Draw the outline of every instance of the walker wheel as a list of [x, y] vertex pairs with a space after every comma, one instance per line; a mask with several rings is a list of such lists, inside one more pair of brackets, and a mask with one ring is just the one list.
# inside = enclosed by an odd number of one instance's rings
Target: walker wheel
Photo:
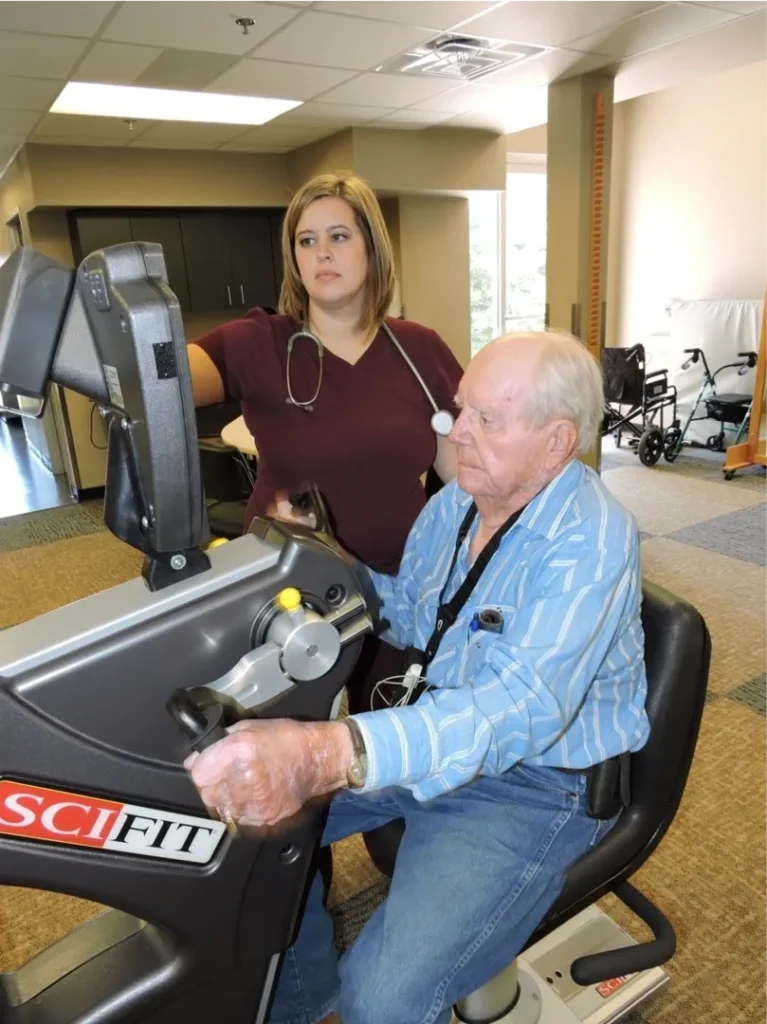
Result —
[[639, 458], [643, 465], [650, 467], [655, 465], [660, 458], [663, 452], [664, 444], [663, 434], [659, 427], [650, 427], [644, 431], [639, 441], [638, 452]]
[[712, 435], [707, 438], [706, 444], [709, 449], [716, 452], [721, 452], [725, 450], [724, 439], [724, 433], [722, 432], [716, 435]]

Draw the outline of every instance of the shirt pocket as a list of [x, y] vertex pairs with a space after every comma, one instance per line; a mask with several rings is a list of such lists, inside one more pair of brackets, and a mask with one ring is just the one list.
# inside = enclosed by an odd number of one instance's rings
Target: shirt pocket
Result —
[[[508, 603], [489, 604], [477, 604], [470, 608], [466, 626], [467, 632], [461, 675], [462, 684], [470, 684], [476, 681], [478, 675], [486, 661], [489, 651], [493, 645], [503, 642], [503, 637], [509, 630], [513, 618], [517, 611], [516, 606]], [[478, 628], [472, 629], [470, 623], [483, 612], [492, 612], [500, 618], [499, 629]]]

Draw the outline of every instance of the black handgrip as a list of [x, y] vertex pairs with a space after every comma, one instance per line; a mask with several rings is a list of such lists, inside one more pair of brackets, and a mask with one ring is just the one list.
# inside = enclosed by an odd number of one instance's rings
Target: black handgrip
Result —
[[167, 710], [176, 723], [190, 740], [192, 749], [199, 753], [227, 735], [224, 720], [225, 707], [211, 693], [204, 688], [176, 689], [166, 703]]
[[622, 882], [613, 890], [616, 896], [646, 924], [651, 928], [654, 936], [653, 941], [578, 958], [571, 965], [570, 972], [573, 979], [577, 984], [585, 987], [659, 966], [671, 959], [676, 949], [676, 938], [672, 925], [661, 911], [648, 899], [628, 882]]
[[757, 360], [757, 354], [751, 350], [746, 352], [741, 352], [737, 353], [738, 357], [747, 359], [747, 364], [749, 368], [753, 368], [756, 364]]

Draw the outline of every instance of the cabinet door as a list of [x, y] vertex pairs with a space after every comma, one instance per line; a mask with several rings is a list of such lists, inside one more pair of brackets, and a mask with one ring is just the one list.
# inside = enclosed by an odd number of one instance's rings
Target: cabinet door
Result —
[[275, 210], [270, 213], [270, 227], [274, 270], [277, 295], [279, 295], [282, 284], [283, 273], [282, 250], [282, 226], [286, 210]]
[[183, 248], [179, 218], [174, 216], [160, 215], [135, 216], [130, 219], [132, 237], [134, 241], [140, 241], [157, 243], [162, 246], [170, 287], [178, 298], [182, 313], [190, 310], [190, 304], [186, 265]]
[[229, 268], [229, 249], [225, 217], [219, 214], [190, 213], [181, 215], [180, 222], [189, 291], [190, 310], [194, 313], [232, 311], [235, 299]]
[[227, 217], [230, 254], [232, 289], [234, 303], [242, 309], [249, 309], [258, 306], [276, 307], [277, 297], [269, 218], [269, 214], [265, 211], [240, 214], [232, 214]]
[[82, 214], [75, 217], [75, 222], [79, 252], [74, 252], [77, 263], [93, 252], [112, 245], [132, 241], [130, 221], [127, 216], [107, 216]]

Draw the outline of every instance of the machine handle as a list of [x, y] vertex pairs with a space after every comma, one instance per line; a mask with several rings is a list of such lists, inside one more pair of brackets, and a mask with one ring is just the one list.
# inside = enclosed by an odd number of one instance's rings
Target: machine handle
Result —
[[166, 703], [166, 707], [170, 715], [181, 729], [192, 741], [191, 745], [193, 750], [200, 752], [226, 736], [227, 732], [224, 723], [224, 706], [212, 692], [202, 687], [187, 689], [176, 689]]
[[614, 888], [615, 895], [646, 924], [651, 928], [654, 936], [653, 941], [577, 958], [571, 965], [570, 972], [573, 979], [577, 984], [585, 987], [659, 966], [671, 959], [676, 949], [676, 938], [672, 925], [661, 911], [648, 899], [629, 883], [624, 881]]

